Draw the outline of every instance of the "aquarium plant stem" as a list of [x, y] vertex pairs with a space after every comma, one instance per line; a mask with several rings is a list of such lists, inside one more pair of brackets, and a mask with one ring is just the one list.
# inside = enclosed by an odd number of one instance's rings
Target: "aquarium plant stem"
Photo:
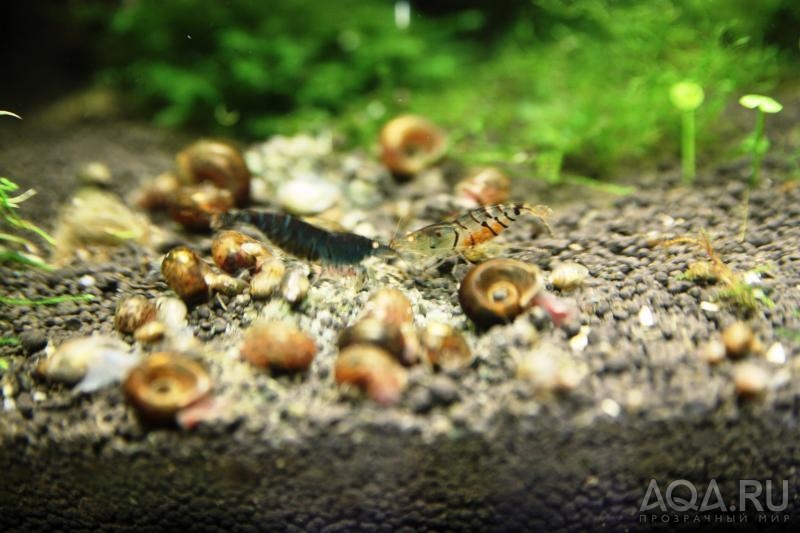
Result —
[[693, 183], [696, 175], [695, 134], [695, 121], [694, 110], [685, 110], [682, 116], [682, 176], [684, 185], [689, 185]]
[[753, 144], [754, 148], [753, 152], [753, 169], [749, 184], [751, 188], [758, 186], [760, 182], [760, 167], [765, 151], [761, 149], [762, 138], [764, 134], [765, 114], [760, 108], [757, 112]]

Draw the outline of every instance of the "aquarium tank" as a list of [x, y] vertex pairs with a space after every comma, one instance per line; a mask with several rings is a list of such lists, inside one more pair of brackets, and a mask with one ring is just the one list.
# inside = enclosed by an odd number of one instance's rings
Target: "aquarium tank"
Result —
[[800, 430], [800, 4], [787, 0], [511, 0], [492, 4], [475, 0], [173, 0], [48, 0], [5, 5], [0, 55], [6, 76], [0, 87], [0, 394], [0, 530], [68, 530], [333, 531], [646, 530], [668, 524], [681, 528], [796, 529], [800, 521], [798, 453]]

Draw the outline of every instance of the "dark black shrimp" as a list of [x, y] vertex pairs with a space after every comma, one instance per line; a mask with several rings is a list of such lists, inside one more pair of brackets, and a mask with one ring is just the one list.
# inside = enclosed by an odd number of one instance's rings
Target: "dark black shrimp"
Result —
[[339, 265], [355, 264], [367, 257], [375, 255], [395, 255], [394, 250], [378, 242], [359, 235], [345, 232], [329, 231], [303, 221], [291, 215], [267, 211], [239, 210], [225, 213], [215, 218], [214, 228], [228, 227], [234, 224], [241, 223], [253, 225], [265, 234], [271, 242], [285, 251], [299, 258], [328, 264]]

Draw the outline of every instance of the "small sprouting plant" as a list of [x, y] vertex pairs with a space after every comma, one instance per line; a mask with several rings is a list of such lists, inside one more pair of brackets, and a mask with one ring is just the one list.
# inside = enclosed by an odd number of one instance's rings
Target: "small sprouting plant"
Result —
[[769, 140], [764, 137], [764, 133], [765, 117], [767, 113], [772, 114], [780, 112], [783, 107], [779, 102], [767, 96], [754, 94], [749, 94], [740, 98], [739, 103], [743, 106], [749, 109], [757, 109], [756, 121], [754, 130], [751, 134], [745, 141], [744, 145], [747, 151], [751, 152], [753, 157], [753, 168], [749, 183], [750, 187], [755, 187], [759, 185], [760, 181], [760, 167], [763, 157], [769, 149]]
[[[49, 234], [32, 223], [19, 217], [16, 211], [21, 203], [35, 194], [35, 189], [30, 189], [16, 196], [12, 196], [20, 187], [8, 178], [0, 177], [0, 221], [14, 229], [18, 229], [35, 233], [45, 240], [48, 244], [53, 245], [55, 241]], [[0, 232], [0, 262], [10, 261], [49, 270], [50, 266], [38, 256], [36, 246], [28, 239], [13, 233]], [[10, 116], [21, 120], [20, 116], [10, 111], [0, 110], [0, 116]], [[18, 250], [20, 246], [24, 250]]]
[[696, 163], [695, 148], [696, 144], [695, 111], [702, 103], [705, 96], [702, 87], [696, 83], [689, 81], [683, 81], [672, 85], [670, 92], [670, 99], [672, 103], [681, 113], [681, 142], [682, 176], [684, 184], [689, 185], [693, 183], [696, 173]]
[[[54, 239], [46, 232], [34, 224], [21, 218], [17, 213], [20, 204], [35, 194], [35, 189], [30, 189], [16, 196], [12, 195], [20, 188], [17, 184], [6, 178], [0, 177], [0, 221], [5, 225], [13, 229], [28, 231], [35, 233], [51, 245], [55, 243]], [[38, 250], [35, 244], [28, 239], [14, 233], [0, 232], [0, 261], [11, 261], [44, 269], [50, 269], [46, 262], [38, 256]], [[23, 250], [18, 249], [20, 246]]]
[[[687, 271], [680, 275], [680, 279], [695, 281], [719, 282], [724, 286], [716, 292], [716, 299], [750, 311], [755, 310], [760, 303], [772, 309], [774, 303], [762, 290], [749, 284], [745, 275], [735, 271], [725, 264], [717, 254], [707, 234], [701, 230], [699, 237], [685, 236], [667, 240], [661, 243], [662, 246], [671, 246], [681, 244], [691, 244], [701, 247], [706, 253], [709, 261], [700, 261], [690, 264]], [[755, 274], [764, 272], [769, 269], [763, 266], [751, 271]]]

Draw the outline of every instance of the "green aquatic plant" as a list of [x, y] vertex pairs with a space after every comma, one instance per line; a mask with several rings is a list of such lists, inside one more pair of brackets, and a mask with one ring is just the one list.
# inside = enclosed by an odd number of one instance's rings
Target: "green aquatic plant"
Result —
[[739, 104], [746, 108], [757, 110], [756, 121], [754, 130], [745, 141], [744, 146], [752, 155], [753, 160], [752, 173], [749, 182], [750, 188], [760, 185], [760, 168], [763, 157], [769, 149], [770, 144], [768, 139], [764, 136], [765, 122], [765, 118], [766, 114], [774, 114], [779, 112], [784, 108], [781, 104], [772, 98], [767, 96], [755, 94], [749, 94], [739, 98]]
[[704, 92], [701, 86], [691, 81], [683, 81], [673, 85], [670, 90], [670, 98], [672, 103], [681, 113], [681, 142], [682, 176], [684, 184], [689, 185], [693, 183], [696, 173], [696, 163], [695, 150], [696, 142], [695, 135], [695, 111], [702, 103], [704, 99]]
[[[0, 177], [0, 222], [14, 230], [21, 230], [34, 233], [51, 245], [55, 244], [54, 239], [46, 232], [31, 222], [20, 217], [17, 212], [21, 203], [28, 199], [35, 194], [35, 189], [30, 189], [18, 195], [13, 195], [19, 188], [18, 184], [4, 177]], [[8, 261], [48, 270], [52, 268], [38, 255], [38, 249], [32, 241], [15, 233], [0, 232], [0, 262]]]
[[[659, 245], [667, 247], [682, 244], [689, 244], [697, 246], [703, 249], [708, 257], [708, 261], [700, 261], [690, 264], [687, 270], [677, 278], [692, 281], [699, 281], [716, 282], [723, 286], [714, 294], [717, 300], [728, 303], [736, 307], [749, 311], [756, 310], [760, 304], [770, 308], [774, 307], [774, 302], [765, 294], [763, 290], [748, 283], [744, 275], [735, 271], [724, 262], [716, 252], [706, 232], [701, 231], [699, 237], [683, 236], [664, 241]], [[763, 273], [770, 269], [766, 266], [761, 266], [753, 270], [754, 273]]]
[[90, 301], [94, 299], [94, 296], [90, 294], [82, 294], [80, 295], [64, 295], [34, 299], [24, 298], [15, 298], [0, 296], [0, 304], [11, 305], [37, 306], [38, 305], [54, 305], [65, 302], [75, 302]]
[[667, 152], [675, 112], [663, 88], [686, 77], [706, 89], [706, 99], [694, 119], [698, 130], [709, 133], [701, 141], [712, 143], [715, 120], [736, 90], [778, 77], [782, 58], [764, 38], [777, 7], [773, 2], [758, 3], [654, 0], [650, 2], [523, 0], [500, 4], [449, 2], [446, 8], [413, 3], [413, 24], [403, 29], [396, 26], [390, 4], [382, 0], [329, 0], [321, 10], [290, 0], [257, 3], [247, 0], [209, 3], [140, 1], [117, 5], [97, 3], [83, 14], [89, 26], [102, 29], [95, 42], [101, 81], [125, 91], [125, 101], [152, 115], [160, 125], [199, 127], [205, 132], [254, 138], [334, 127], [352, 144], [372, 146], [381, 127], [394, 115], [405, 113], [423, 114], [444, 127], [451, 136], [453, 153], [462, 154], [467, 164], [507, 164], [521, 160], [519, 173], [559, 183], [571, 174], [603, 179], [616, 174], [622, 165]]

